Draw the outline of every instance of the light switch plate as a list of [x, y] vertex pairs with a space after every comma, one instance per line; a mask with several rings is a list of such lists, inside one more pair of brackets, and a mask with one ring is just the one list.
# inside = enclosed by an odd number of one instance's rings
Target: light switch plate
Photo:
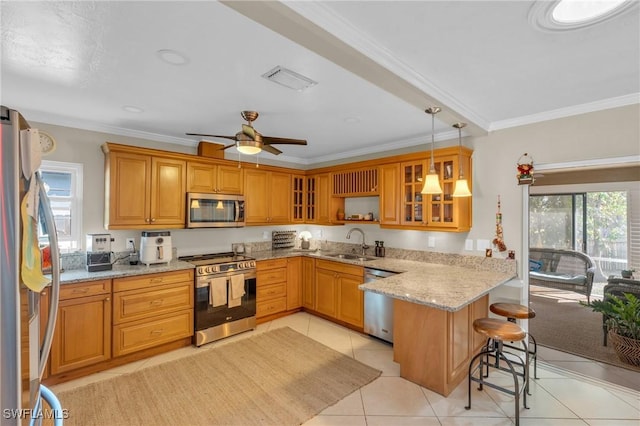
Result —
[[476, 246], [476, 250], [480, 251], [484, 251], [489, 248], [490, 248], [490, 244], [489, 240], [479, 239], [478, 238]]
[[429, 236], [427, 242], [428, 240], [428, 247], [430, 248], [434, 248], [436, 246], [435, 237], [431, 236]]
[[465, 250], [468, 251], [472, 251], [473, 249], [473, 240], [471, 239], [466, 239], [465, 242]]

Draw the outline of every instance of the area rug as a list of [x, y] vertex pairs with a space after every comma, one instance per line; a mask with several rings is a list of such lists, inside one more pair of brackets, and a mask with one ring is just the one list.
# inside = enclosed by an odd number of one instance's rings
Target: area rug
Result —
[[284, 327], [209, 349], [203, 347], [201, 353], [60, 393], [58, 397], [68, 414], [65, 425], [128, 425], [299, 425], [379, 376], [381, 372], [319, 343], [289, 328]]
[[529, 321], [529, 329], [539, 345], [598, 361], [636, 371], [640, 371], [640, 368], [625, 363], [619, 360], [610, 342], [608, 346], [603, 346], [602, 314], [595, 312], [590, 308], [579, 304], [579, 299], [586, 302], [586, 298], [575, 297], [573, 293], [539, 287], [532, 286], [530, 292], [530, 305], [536, 312], [536, 317]]

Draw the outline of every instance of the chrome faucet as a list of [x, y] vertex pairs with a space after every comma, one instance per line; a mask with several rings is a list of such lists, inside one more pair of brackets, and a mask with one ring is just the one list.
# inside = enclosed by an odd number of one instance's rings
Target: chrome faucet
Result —
[[365, 240], [365, 235], [363, 231], [359, 228], [356, 227], [349, 230], [346, 236], [347, 239], [350, 239], [351, 233], [354, 231], [358, 231], [362, 236], [362, 244], [361, 242], [362, 253], [363, 257], [366, 253], [365, 254], [365, 250], [371, 246], [366, 245]]

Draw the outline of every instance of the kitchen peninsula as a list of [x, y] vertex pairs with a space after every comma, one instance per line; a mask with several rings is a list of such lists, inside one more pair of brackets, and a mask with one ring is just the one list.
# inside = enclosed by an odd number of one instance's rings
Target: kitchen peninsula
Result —
[[446, 396], [463, 380], [467, 372], [470, 359], [484, 343], [483, 337], [473, 331], [473, 320], [488, 315], [489, 292], [515, 277], [515, 272], [500, 272], [433, 263], [411, 262], [411, 268], [403, 267], [406, 272], [391, 277], [360, 285], [359, 289], [379, 293], [394, 298], [394, 361], [400, 364], [400, 376], [440, 394]]

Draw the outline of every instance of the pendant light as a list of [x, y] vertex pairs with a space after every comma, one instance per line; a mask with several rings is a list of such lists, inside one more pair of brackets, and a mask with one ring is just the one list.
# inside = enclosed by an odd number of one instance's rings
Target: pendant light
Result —
[[464, 177], [463, 171], [461, 143], [461, 129], [465, 127], [467, 123], [459, 123], [461, 122], [453, 124], [453, 127], [458, 129], [459, 141], [459, 174], [458, 179], [455, 183], [455, 187], [452, 196], [455, 197], [468, 197], [472, 195], [468, 185], [468, 181]]
[[423, 188], [421, 192], [423, 194], [438, 194], [443, 193], [439, 181], [439, 176], [436, 172], [434, 162], [434, 148], [435, 140], [434, 142], [435, 124], [435, 114], [441, 111], [441, 107], [430, 107], [425, 110], [425, 112], [431, 115], [432, 119], [431, 149], [430, 168], [428, 173], [425, 178], [425, 183]]

